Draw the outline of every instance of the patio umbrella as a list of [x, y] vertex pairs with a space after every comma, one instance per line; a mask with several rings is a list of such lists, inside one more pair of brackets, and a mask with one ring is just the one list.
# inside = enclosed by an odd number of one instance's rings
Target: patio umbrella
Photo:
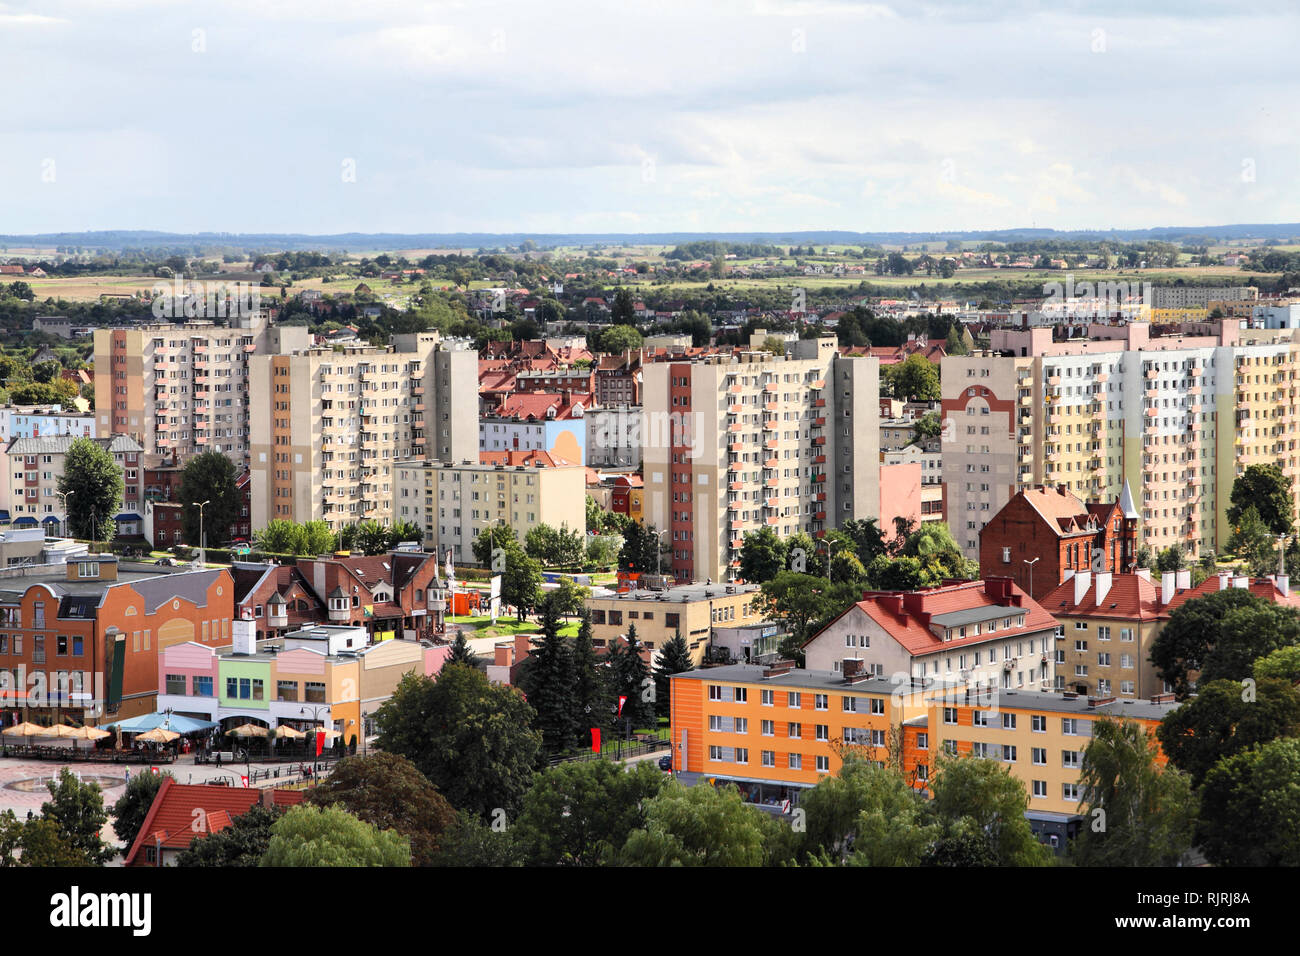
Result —
[[267, 728], [247, 723], [231, 729], [227, 733], [232, 735], [242, 737], [248, 737], [255, 736], [264, 737], [268, 735]]
[[296, 738], [302, 738], [307, 735], [303, 732], [299, 731], [288, 725], [279, 725], [274, 732], [274, 736], [279, 737]]
[[135, 739], [146, 741], [152, 743], [167, 743], [179, 738], [180, 734], [161, 728], [157, 728], [140, 734]]
[[1, 733], [7, 736], [23, 736], [28, 738], [28, 742], [30, 745], [30, 738], [35, 735], [44, 730], [44, 728], [31, 722], [22, 722], [13, 726], [4, 729]]
[[323, 733], [328, 741], [342, 736], [342, 733], [338, 731], [321, 727], [312, 729], [311, 734]]
[[74, 729], [73, 733], [66, 735], [75, 739], [94, 740], [102, 739], [111, 736], [110, 732], [95, 727], [87, 726], [82, 726]]
[[61, 723], [46, 727], [41, 735], [46, 736], [62, 738], [70, 738], [76, 736], [77, 728]]

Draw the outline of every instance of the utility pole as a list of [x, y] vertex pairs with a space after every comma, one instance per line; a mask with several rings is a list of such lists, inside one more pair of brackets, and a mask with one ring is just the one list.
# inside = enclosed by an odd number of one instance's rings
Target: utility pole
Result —
[[205, 506], [211, 503], [210, 499], [197, 504], [200, 512], [200, 565], [206, 565], [206, 540], [204, 528], [204, 510]]

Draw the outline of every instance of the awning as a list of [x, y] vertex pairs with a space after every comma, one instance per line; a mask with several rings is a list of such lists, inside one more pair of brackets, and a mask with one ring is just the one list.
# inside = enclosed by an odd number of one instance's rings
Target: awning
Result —
[[10, 514], [8, 510], [0, 509], [0, 520], [5, 521], [10, 520]]
[[53, 515], [48, 515], [41, 519], [41, 524], [60, 524], [60, 519]]
[[215, 722], [187, 717], [175, 713], [169, 714], [155, 712], [109, 724], [103, 725], [104, 729], [119, 730], [130, 733], [143, 732], [161, 727], [183, 734], [214, 728], [218, 726]]
[[121, 513], [116, 516], [115, 521], [141, 521], [144, 519], [139, 514], [133, 513]]
[[13, 521], [13, 525], [16, 527], [34, 527], [38, 525], [37, 519], [30, 516], [21, 516]]

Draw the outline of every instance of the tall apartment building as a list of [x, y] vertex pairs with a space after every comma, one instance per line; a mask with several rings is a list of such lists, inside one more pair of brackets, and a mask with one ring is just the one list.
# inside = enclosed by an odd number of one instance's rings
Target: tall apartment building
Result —
[[477, 360], [474, 352], [441, 348], [436, 332], [394, 336], [389, 347], [310, 348], [277, 354], [255, 354], [249, 361], [250, 401], [261, 413], [251, 418], [249, 443], [252, 477], [252, 525], [254, 532], [273, 519], [304, 521], [325, 520], [334, 530], [365, 519], [391, 523], [395, 461], [416, 458], [451, 460], [478, 459]]
[[164, 322], [128, 328], [108, 328], [95, 330], [96, 436], [131, 435], [150, 454], [178, 455], [183, 460], [195, 454], [218, 450], [240, 465], [247, 464], [250, 427], [249, 359], [254, 355], [306, 348], [311, 338], [305, 326], [272, 326], [264, 312], [230, 318], [229, 325], [203, 319], [181, 323]]
[[643, 366], [644, 423], [642, 443], [646, 522], [671, 533], [673, 575], [679, 580], [733, 579], [744, 534], [767, 525], [782, 537], [802, 530], [818, 536], [849, 518], [875, 517], [879, 506], [879, 360], [868, 356], [840, 357], [833, 336], [794, 342], [785, 356], [753, 350], [689, 360], [656, 362]]
[[978, 557], [980, 530], [1016, 493], [1041, 484], [1063, 487], [1084, 501], [1115, 500], [1128, 481], [1138, 511], [1143, 542], [1156, 551], [1178, 544], [1195, 557], [1208, 549], [1222, 551], [1231, 532], [1225, 519], [1232, 483], [1251, 464], [1276, 463], [1288, 476], [1300, 477], [1300, 450], [1297, 446], [1297, 396], [1300, 392], [1300, 331], [1242, 329], [1238, 320], [1186, 324], [1174, 335], [1155, 337], [1146, 323], [1091, 327], [1090, 338], [1054, 343], [1049, 330], [994, 330], [989, 353], [943, 359], [944, 470], [950, 527], [970, 558]]
[[1258, 290], [1251, 286], [1227, 287], [1195, 286], [1157, 286], [1152, 289], [1153, 298], [1152, 307], [1158, 309], [1198, 308], [1205, 309], [1210, 302], [1252, 301], [1258, 297]]
[[503, 523], [511, 526], [521, 543], [531, 529], [541, 524], [585, 531], [585, 494], [586, 470], [580, 463], [556, 462], [546, 451], [484, 453], [484, 458], [460, 461], [406, 460], [395, 462], [391, 507], [394, 520], [412, 522], [425, 528], [424, 545], [438, 555], [450, 549], [455, 565], [478, 564], [471, 547], [483, 528]]

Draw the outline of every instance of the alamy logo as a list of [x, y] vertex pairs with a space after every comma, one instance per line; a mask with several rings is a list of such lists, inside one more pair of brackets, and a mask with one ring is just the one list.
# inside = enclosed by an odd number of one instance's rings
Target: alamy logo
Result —
[[205, 283], [176, 277], [171, 284], [155, 283], [152, 288], [153, 299], [152, 314], [157, 319], [198, 318], [211, 319], [250, 316], [261, 310], [260, 287], [252, 283], [241, 282], [229, 283]]
[[74, 885], [68, 893], [56, 893], [51, 898], [50, 925], [57, 928], [129, 927], [137, 937], [148, 936], [151, 931], [151, 893], [81, 893], [79, 887]]
[[1043, 304], [1043, 311], [1061, 314], [1065, 316], [1105, 316], [1126, 315], [1145, 308], [1150, 308], [1153, 302], [1151, 283], [1120, 281], [1095, 283], [1086, 281], [1076, 284], [1072, 274], [1068, 274], [1064, 283], [1052, 282], [1043, 284], [1043, 292], [1046, 298]]

